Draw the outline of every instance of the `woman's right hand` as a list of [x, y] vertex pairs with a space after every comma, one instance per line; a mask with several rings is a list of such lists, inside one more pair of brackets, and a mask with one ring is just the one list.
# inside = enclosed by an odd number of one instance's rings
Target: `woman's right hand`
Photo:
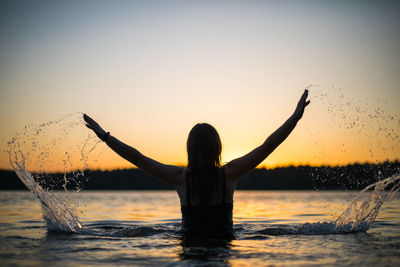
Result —
[[83, 118], [86, 123], [86, 125], [89, 129], [93, 130], [93, 132], [100, 138], [98, 139], [105, 140], [103, 139], [107, 136], [107, 132], [104, 131], [99, 124], [90, 117], [88, 115], [84, 114], [83, 113]]
[[297, 105], [296, 109], [294, 113], [295, 118], [298, 120], [300, 120], [302, 118], [305, 108], [310, 102], [310, 100], [307, 101], [308, 94], [308, 90], [306, 89], [300, 99]]

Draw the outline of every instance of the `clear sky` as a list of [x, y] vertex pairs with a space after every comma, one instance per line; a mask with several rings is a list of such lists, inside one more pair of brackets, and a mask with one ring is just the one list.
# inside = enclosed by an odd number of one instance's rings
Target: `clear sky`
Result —
[[[190, 129], [198, 122], [210, 122], [219, 131], [223, 144], [223, 162], [242, 155], [261, 143], [290, 116], [303, 90], [312, 83], [318, 85], [310, 88], [311, 103], [303, 119], [288, 140], [262, 164], [267, 166], [308, 163], [315, 164], [338, 164], [399, 158], [400, 92], [400, 1], [89, 1], [13, 1], [0, 2], [0, 101], [1, 145], [0, 168], [9, 168], [7, 155], [4, 151], [8, 140], [17, 132], [23, 131], [24, 125], [41, 123], [75, 111], [87, 113], [118, 138], [137, 148], [143, 153], [164, 163], [186, 164], [185, 142]], [[90, 166], [94, 168], [123, 168], [132, 166], [100, 145]], [[83, 140], [75, 139], [76, 144], [82, 144]]]

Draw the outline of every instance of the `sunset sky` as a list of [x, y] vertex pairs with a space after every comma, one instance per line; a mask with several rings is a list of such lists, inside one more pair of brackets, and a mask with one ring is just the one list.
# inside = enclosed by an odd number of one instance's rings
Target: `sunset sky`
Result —
[[[368, 161], [372, 162], [399, 159], [400, 143], [398, 135], [400, 127], [400, 1], [0, 1], [0, 107], [1, 141], [0, 168], [10, 169], [6, 144], [17, 132], [22, 134], [25, 125], [36, 125], [77, 111], [89, 114], [114, 136], [136, 148], [146, 155], [167, 164], [186, 164], [185, 144], [190, 129], [198, 122], [207, 122], [215, 126], [221, 137], [223, 145], [222, 161], [226, 162], [244, 154], [259, 145], [291, 115], [303, 90], [310, 85], [311, 104], [291, 136], [260, 166], [271, 166], [292, 164], [342, 164]], [[107, 169], [132, 167], [101, 144], [90, 155], [89, 167]], [[53, 149], [63, 151], [73, 143], [81, 147], [88, 132], [82, 125], [75, 130], [84, 133]], [[55, 130], [49, 138], [57, 139]], [[78, 153], [70, 160], [78, 161]]]

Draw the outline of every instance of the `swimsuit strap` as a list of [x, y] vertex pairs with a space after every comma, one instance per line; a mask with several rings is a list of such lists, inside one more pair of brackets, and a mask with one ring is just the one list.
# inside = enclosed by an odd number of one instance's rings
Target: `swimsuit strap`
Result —
[[223, 189], [222, 187], [223, 193], [222, 192], [223, 197], [223, 202], [225, 205], [226, 201], [226, 180], [225, 173], [222, 167], [221, 169], [222, 175], [223, 185]]

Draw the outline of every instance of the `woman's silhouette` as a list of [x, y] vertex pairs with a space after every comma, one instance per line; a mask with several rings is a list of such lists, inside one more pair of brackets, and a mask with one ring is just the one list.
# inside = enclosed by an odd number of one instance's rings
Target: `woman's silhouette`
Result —
[[187, 167], [182, 167], [170, 165], [166, 165], [145, 156], [135, 149], [120, 141], [105, 131], [90, 117], [84, 114], [84, 118], [87, 127], [93, 130], [99, 138], [105, 142], [109, 147], [122, 157], [152, 175], [174, 186], [179, 196], [181, 205], [183, 227], [185, 234], [189, 236], [228, 237], [232, 235], [232, 214], [234, 189], [239, 178], [247, 172], [258, 165], [286, 139], [303, 115], [305, 107], [311, 102], [306, 100], [309, 92], [305, 90], [298, 103], [294, 112], [284, 124], [266, 139], [264, 143], [247, 154], [239, 158], [233, 160], [222, 166], [220, 165], [221, 142], [218, 134], [214, 127], [205, 123], [196, 124], [190, 132], [187, 142], [188, 163]]

